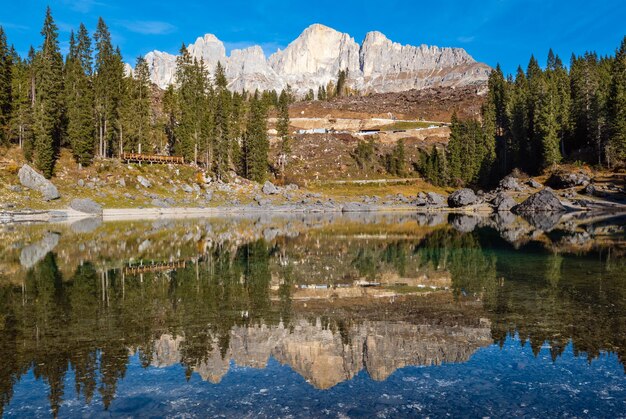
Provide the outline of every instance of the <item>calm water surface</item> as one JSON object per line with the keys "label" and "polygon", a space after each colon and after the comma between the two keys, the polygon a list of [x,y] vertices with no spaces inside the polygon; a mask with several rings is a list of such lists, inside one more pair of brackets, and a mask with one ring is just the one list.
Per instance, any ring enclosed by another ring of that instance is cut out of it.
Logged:
{"label": "calm water surface", "polygon": [[86,220],[71,224],[0,226],[0,414],[4,417],[166,416],[289,417],[523,416],[626,417],[626,216],[601,215],[585,219],[542,217],[526,220],[509,215],[489,217],[390,214],[386,215],[252,217],[112,222]]}

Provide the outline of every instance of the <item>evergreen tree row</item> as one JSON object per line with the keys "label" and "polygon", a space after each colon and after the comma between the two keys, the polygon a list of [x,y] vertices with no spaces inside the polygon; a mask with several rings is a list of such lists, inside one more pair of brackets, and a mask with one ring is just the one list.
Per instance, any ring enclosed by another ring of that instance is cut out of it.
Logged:
{"label": "evergreen tree row", "polygon": [[90,165],[94,158],[116,157],[126,152],[183,156],[187,162],[202,165],[220,178],[232,170],[251,179],[261,181],[267,177],[269,144],[267,133],[267,115],[270,107],[275,107],[279,115],[277,128],[281,143],[279,162],[282,171],[287,163],[290,147],[288,105],[294,101],[290,88],[282,92],[233,93],[229,91],[224,69],[219,62],[212,76],[204,63],[192,58],[184,44],[177,61],[176,82],[162,96],[153,91],[148,64],[142,57],[138,58],[132,74],[125,68],[120,50],[113,46],[109,29],[103,20],[99,19],[96,31],[91,37],[83,24],[70,35],[69,50],[65,60],[60,51],[57,28],[48,7],[42,31],[43,43],[37,50],[31,48],[27,58],[23,60],[8,43],[4,31],[0,26],[0,144],[15,143],[22,149],[25,157],[48,177],[52,177],[61,146],[70,149],[77,163],[82,166]]}
{"label": "evergreen tree row", "polygon": [[541,68],[536,59],[532,56],[525,72],[519,67],[515,76],[505,77],[499,64],[488,79],[488,96],[482,108],[480,121],[460,121],[453,115],[450,140],[447,149],[443,152],[435,148],[421,158],[419,169],[426,178],[437,185],[491,184],[517,168],[534,175],[561,162],[582,161],[611,168],[626,162],[626,36],[614,56],[601,57],[589,52],[581,56],[572,55],[569,68],[565,68],[561,59],[550,50],[545,68]]}

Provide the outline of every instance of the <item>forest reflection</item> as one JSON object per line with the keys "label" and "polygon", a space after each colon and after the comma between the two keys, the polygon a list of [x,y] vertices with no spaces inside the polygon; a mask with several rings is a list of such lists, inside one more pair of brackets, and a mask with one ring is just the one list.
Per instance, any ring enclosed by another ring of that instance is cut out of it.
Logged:
{"label": "forest reflection", "polygon": [[[126,228],[114,229],[114,233],[97,230],[99,242],[118,249],[105,257],[71,235],[71,244],[51,246],[42,256],[22,258],[23,273],[0,285],[0,415],[10,402],[16,385],[29,371],[48,385],[51,411],[56,416],[65,397],[67,374],[74,376],[75,392],[88,403],[98,396],[106,409],[115,398],[118,383],[125,377],[130,357],[136,353],[145,368],[181,364],[188,380],[194,373],[217,384],[228,370],[230,362],[263,369],[270,356],[291,367],[317,388],[327,389],[365,369],[374,380],[382,381],[402,366],[466,362],[479,347],[503,343],[515,334],[537,354],[547,344],[555,362],[570,342],[576,354],[592,359],[606,352],[615,353],[626,367],[626,260],[620,243],[574,252],[558,252],[540,239],[516,245],[506,242],[496,229],[486,226],[466,232],[447,224],[424,228],[411,224],[328,225],[318,229],[263,228],[263,233],[242,241],[230,235],[223,240],[209,240],[185,224],[183,232],[156,228],[149,244],[145,239],[121,234]],[[561,232],[551,231],[552,244],[563,241]],[[59,236],[52,239],[47,231],[42,240],[60,241]]]}

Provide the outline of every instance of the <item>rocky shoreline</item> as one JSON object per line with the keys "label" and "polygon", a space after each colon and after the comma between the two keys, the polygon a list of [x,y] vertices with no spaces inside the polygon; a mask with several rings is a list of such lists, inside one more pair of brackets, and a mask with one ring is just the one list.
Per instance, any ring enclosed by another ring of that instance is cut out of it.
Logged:
{"label": "rocky shoreline", "polygon": [[[610,190],[603,189],[582,172],[554,173],[544,185],[532,178],[522,179],[512,174],[502,179],[497,187],[489,192],[477,191],[467,188],[456,190],[447,196],[433,192],[419,192],[413,197],[400,194],[384,196],[360,196],[358,201],[300,190],[297,185],[277,186],[270,182],[252,187],[253,199],[247,203],[242,203],[237,200],[211,205],[212,189],[204,192],[207,198],[190,205],[176,206],[176,200],[156,194],[148,204],[130,208],[106,207],[89,198],[76,198],[71,200],[68,207],[46,210],[13,209],[7,206],[0,210],[0,223],[39,222],[57,222],[92,217],[113,220],[152,218],[196,218],[213,216],[273,213],[338,213],[371,212],[460,213],[511,213],[529,218],[538,213],[564,213],[588,211],[597,212],[626,212],[626,193],[616,185],[612,185]],[[40,192],[45,201],[57,200],[60,196],[54,184],[25,164],[18,173],[23,187]],[[149,181],[141,176],[136,177],[144,189],[152,186]],[[194,183],[195,188],[202,194],[202,188]]]}

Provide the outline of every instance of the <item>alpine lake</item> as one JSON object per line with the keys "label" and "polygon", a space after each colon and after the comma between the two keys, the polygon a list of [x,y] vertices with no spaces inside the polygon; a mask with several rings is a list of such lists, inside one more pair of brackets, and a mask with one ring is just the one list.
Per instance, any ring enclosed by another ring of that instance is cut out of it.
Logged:
{"label": "alpine lake", "polygon": [[542,215],[527,220],[508,213],[481,217],[473,215],[398,213],[355,214],[272,214],[171,220],[163,219],[105,222],[90,218],[72,223],[0,225],[0,417],[420,417],[424,416],[503,417],[626,417],[626,214]]}

